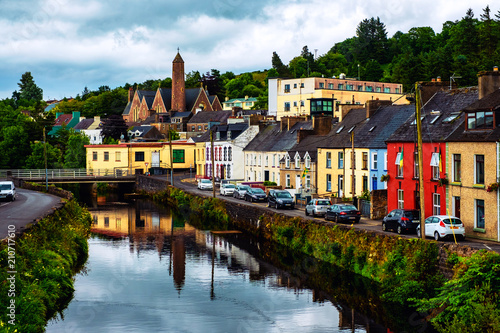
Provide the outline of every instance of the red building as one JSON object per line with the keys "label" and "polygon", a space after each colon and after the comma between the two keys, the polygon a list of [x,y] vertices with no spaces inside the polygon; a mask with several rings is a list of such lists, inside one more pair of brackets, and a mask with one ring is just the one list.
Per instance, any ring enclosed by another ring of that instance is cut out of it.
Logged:
{"label": "red building", "polygon": [[[448,179],[448,169],[445,162],[447,151],[446,138],[463,122],[457,121],[464,115],[459,112],[478,99],[477,89],[467,88],[436,92],[421,109],[422,132],[423,172],[425,210],[424,217],[440,214],[446,214],[446,186],[440,186],[444,179]],[[414,115],[400,127],[387,141],[387,167],[389,178],[387,188],[387,205],[388,211],[398,208],[413,209],[419,209],[420,204],[419,187],[416,122]]]}

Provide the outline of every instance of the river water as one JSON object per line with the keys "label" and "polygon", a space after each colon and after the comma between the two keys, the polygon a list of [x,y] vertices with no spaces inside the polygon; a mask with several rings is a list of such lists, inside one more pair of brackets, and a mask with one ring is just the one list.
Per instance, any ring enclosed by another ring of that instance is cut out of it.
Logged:
{"label": "river water", "polygon": [[[256,241],[245,234],[199,230],[166,208],[158,206],[147,200],[138,200],[130,204],[118,203],[99,205],[89,209],[94,219],[93,235],[89,242],[89,258],[84,270],[75,277],[75,291],[73,300],[58,318],[51,320],[47,326],[47,332],[388,332],[387,325],[397,327],[396,320],[387,318],[389,311],[377,298],[376,287],[366,280],[336,272],[310,258],[304,258]],[[418,323],[411,326],[416,331],[422,331]],[[411,316],[401,321],[411,323]]]}

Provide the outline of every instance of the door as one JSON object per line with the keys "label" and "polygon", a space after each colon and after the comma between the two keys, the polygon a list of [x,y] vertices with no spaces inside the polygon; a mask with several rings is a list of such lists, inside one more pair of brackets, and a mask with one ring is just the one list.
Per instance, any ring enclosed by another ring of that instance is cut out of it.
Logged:
{"label": "door", "polygon": [[296,191],[300,190],[301,186],[301,179],[300,175],[296,175],[296,181],[295,188],[298,190]]}
{"label": "door", "polygon": [[372,190],[377,190],[377,186],[378,182],[377,181],[377,177],[372,177]]}
{"label": "door", "polygon": [[151,167],[160,167],[160,153],[159,151],[155,151],[153,152],[152,153],[152,160]]}
{"label": "door", "polygon": [[436,229],[437,221],[438,223],[438,218],[434,217],[430,217],[425,220],[425,235],[429,237],[433,237]]}
{"label": "door", "polygon": [[269,172],[270,171],[266,170],[264,172],[264,181],[268,181],[270,180],[269,177]]}

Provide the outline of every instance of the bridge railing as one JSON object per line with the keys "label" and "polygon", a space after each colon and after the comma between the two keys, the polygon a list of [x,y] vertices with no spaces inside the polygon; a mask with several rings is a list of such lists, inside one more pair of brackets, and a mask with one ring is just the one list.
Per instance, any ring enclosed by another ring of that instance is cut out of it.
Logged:
{"label": "bridge railing", "polygon": [[117,177],[133,176],[131,170],[127,169],[121,169],[117,168],[117,169],[50,169],[20,169],[6,170],[4,169],[0,170],[0,178],[14,177],[19,178],[30,179],[45,178],[47,173],[48,178],[52,179],[57,178],[85,178],[108,177]]}

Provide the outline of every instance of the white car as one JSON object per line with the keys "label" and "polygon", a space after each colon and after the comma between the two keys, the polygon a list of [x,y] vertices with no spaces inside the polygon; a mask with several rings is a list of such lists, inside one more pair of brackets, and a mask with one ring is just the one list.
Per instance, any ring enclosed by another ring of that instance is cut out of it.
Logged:
{"label": "white car", "polygon": [[[437,241],[443,238],[449,237],[453,238],[453,235],[457,236],[457,238],[465,239],[465,230],[464,226],[462,222],[459,218],[453,216],[445,215],[436,215],[428,217],[425,221],[425,237],[433,237]],[[421,238],[420,224],[417,228],[417,236]]]}
{"label": "white car", "polygon": [[213,189],[213,185],[211,180],[207,179],[201,179],[198,183],[198,189],[203,190],[211,190]]}
{"label": "white car", "polygon": [[16,196],[16,191],[14,183],[11,181],[1,181],[0,184],[0,199],[5,199],[9,201],[14,201]]}
{"label": "white car", "polygon": [[233,184],[232,184],[226,183],[228,184],[223,184],[220,189],[220,195],[227,196],[227,195],[231,195],[232,196],[236,188],[237,187]]}
{"label": "white car", "polygon": [[307,217],[310,213],[313,216],[325,216],[327,210],[332,204],[329,199],[313,199],[306,204],[305,210],[305,214]]}

